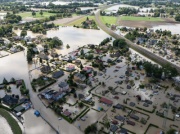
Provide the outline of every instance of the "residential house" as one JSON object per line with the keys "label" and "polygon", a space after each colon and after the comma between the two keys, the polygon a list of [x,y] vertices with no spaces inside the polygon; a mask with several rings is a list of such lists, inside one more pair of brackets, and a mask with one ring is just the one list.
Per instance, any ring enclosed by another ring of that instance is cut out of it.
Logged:
{"label": "residential house", "polygon": [[158,40],[156,39],[149,39],[147,43],[147,45],[156,45],[158,42]]}
{"label": "residential house", "polygon": [[119,116],[115,116],[114,118],[122,122],[124,122],[125,118],[125,117],[118,115]]}
{"label": "residential house", "polygon": [[18,98],[14,97],[16,96],[8,95],[6,94],[2,99],[3,103],[7,104],[5,105],[11,105],[9,106],[14,105],[18,103]]}
{"label": "residential house", "polygon": [[58,92],[52,96],[53,100],[57,101],[62,98],[64,98],[62,97],[66,94],[64,92],[60,91]]}
{"label": "residential house", "polygon": [[10,49],[10,50],[12,53],[16,53],[18,51],[16,46],[12,46]]}
{"label": "residential house", "polygon": [[20,106],[15,107],[14,110],[16,113],[25,111],[25,108],[20,105]]}
{"label": "residential house", "polygon": [[86,97],[82,94],[78,94],[78,99],[81,100],[85,98]]}
{"label": "residential house", "polygon": [[64,75],[64,72],[61,70],[57,71],[52,74],[52,77],[57,79],[58,78]]}
{"label": "residential house", "polygon": [[90,73],[94,70],[93,69],[92,67],[85,67],[81,70],[86,71],[86,73]]}
{"label": "residential house", "polygon": [[125,121],[127,122],[127,124],[134,126],[135,126],[135,122],[129,120]]}
{"label": "residential house", "polygon": [[81,64],[81,60],[76,60],[73,62],[77,65],[80,65]]}
{"label": "residential house", "polygon": [[44,60],[48,60],[49,59],[47,55],[45,53],[41,53],[37,56],[40,58]]}
{"label": "residential house", "polygon": [[139,117],[134,114],[131,114],[130,117],[131,118],[135,120],[139,120]]}
{"label": "residential house", "polygon": [[113,104],[113,101],[110,100],[103,97],[99,100],[102,104],[103,103],[110,106],[111,105]]}
{"label": "residential house", "polygon": [[75,70],[75,66],[73,65],[68,65],[66,68],[67,71],[74,71]]}
{"label": "residential house", "polygon": [[46,93],[44,97],[49,100],[50,99],[53,97],[54,93],[55,92],[48,92],[50,93]]}
{"label": "residential house", "polygon": [[56,52],[51,52],[51,57],[56,58],[59,56]]}
{"label": "residential house", "polygon": [[67,117],[71,116],[71,112],[70,112],[67,110],[66,109],[63,113],[63,115],[65,115]]}
{"label": "residential house", "polygon": [[124,107],[122,105],[118,103],[119,104],[117,104],[114,106],[112,107],[118,109],[122,109]]}
{"label": "residential house", "polygon": [[49,73],[51,71],[51,67],[49,66],[44,66],[41,68],[41,72],[44,73]]}
{"label": "residential house", "polygon": [[119,134],[128,134],[128,131],[126,129],[122,128],[121,129],[119,132]]}
{"label": "residential house", "polygon": [[58,85],[60,89],[58,90],[65,92],[69,91],[69,84],[66,82],[60,82]]}
{"label": "residential house", "polygon": [[21,86],[23,84],[23,80],[17,80],[16,83],[17,87]]}
{"label": "residential house", "polygon": [[110,127],[110,131],[114,133],[117,131],[118,127],[115,125],[111,125]]}
{"label": "residential house", "polygon": [[76,73],[74,76],[74,81],[79,83],[83,83],[85,81],[86,77],[85,75],[80,73]]}
{"label": "residential house", "polygon": [[0,85],[0,89],[3,89],[5,86],[6,85]]}
{"label": "residential house", "polygon": [[145,43],[147,39],[142,37],[138,37],[136,40],[136,43],[142,45],[140,44],[145,44]]}

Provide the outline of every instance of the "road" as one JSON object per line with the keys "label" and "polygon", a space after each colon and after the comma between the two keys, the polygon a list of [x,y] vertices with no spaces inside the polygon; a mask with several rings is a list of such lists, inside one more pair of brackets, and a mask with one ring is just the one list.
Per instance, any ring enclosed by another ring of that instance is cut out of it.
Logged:
{"label": "road", "polygon": [[[23,76],[22,76],[25,81],[26,85],[26,86],[29,90],[30,98],[33,105],[34,109],[39,110],[41,114],[58,132],[59,130],[59,134],[82,134],[82,131],[77,128],[72,124],[70,124],[65,120],[58,120],[58,116],[49,108],[46,108],[38,97],[38,93],[36,93],[32,90],[31,81],[31,76],[28,69],[28,64],[26,64],[26,67],[24,67],[26,74],[25,72]],[[27,48],[25,48],[24,55],[24,56],[26,60]]]}
{"label": "road", "polygon": [[[106,6],[106,7],[101,8],[101,10],[97,11],[95,14],[95,19],[97,24],[100,28],[111,36],[116,39],[124,39],[126,41],[130,48],[131,48],[143,55],[148,58],[152,60],[161,65],[169,64],[177,69],[177,70],[180,74],[180,67],[166,60],[159,56],[158,56],[151,52],[135,44],[129,40],[127,39],[123,36],[119,35],[115,33],[107,27],[106,27],[105,23],[104,25],[100,19],[100,11],[106,9],[107,7],[111,7],[110,6]],[[113,6],[112,4],[111,6]]]}

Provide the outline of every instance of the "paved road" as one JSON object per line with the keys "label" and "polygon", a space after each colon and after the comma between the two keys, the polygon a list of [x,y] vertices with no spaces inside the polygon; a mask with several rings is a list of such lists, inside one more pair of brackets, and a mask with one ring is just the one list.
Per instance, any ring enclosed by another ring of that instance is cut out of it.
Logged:
{"label": "paved road", "polygon": [[[180,67],[166,60],[161,57],[160,57],[149,51],[135,44],[129,40],[122,36],[115,33],[107,27],[106,27],[105,23],[104,25],[100,19],[100,10],[96,12],[95,14],[95,18],[96,22],[100,28],[110,35],[116,39],[124,39],[131,48],[145,56],[150,59],[161,65],[169,64],[177,69],[180,74]],[[101,10],[103,10],[111,6],[105,6],[107,7],[103,7]]]}

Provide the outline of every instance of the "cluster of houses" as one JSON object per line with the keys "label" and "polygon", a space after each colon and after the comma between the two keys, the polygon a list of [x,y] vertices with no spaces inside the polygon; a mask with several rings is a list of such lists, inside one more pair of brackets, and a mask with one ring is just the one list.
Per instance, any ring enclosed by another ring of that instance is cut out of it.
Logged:
{"label": "cluster of houses", "polygon": [[64,95],[70,91],[69,84],[66,82],[61,82],[58,84],[59,90],[60,91],[54,91],[56,90],[49,89],[46,91],[42,93],[41,94],[42,97],[48,100],[50,101],[48,102],[53,101],[57,101],[62,98],[64,97]]}

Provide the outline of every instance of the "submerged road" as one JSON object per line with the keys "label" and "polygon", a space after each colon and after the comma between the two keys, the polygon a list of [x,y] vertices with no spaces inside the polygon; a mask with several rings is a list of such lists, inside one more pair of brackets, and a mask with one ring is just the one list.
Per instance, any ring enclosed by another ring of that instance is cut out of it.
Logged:
{"label": "submerged road", "polygon": [[95,13],[95,19],[97,24],[100,28],[111,36],[116,39],[124,39],[126,41],[130,48],[131,48],[143,55],[148,58],[156,62],[157,63],[159,63],[161,65],[170,64],[171,66],[176,68],[179,73],[180,73],[180,67],[174,64],[169,61],[168,61],[157,55],[156,55],[153,53],[135,44],[131,41],[125,38],[124,36],[120,35],[119,35],[115,33],[107,27],[106,27],[105,23],[104,25],[100,18],[100,11],[106,9],[108,7],[109,7],[111,6],[107,6],[105,7],[104,7],[100,10]]}

